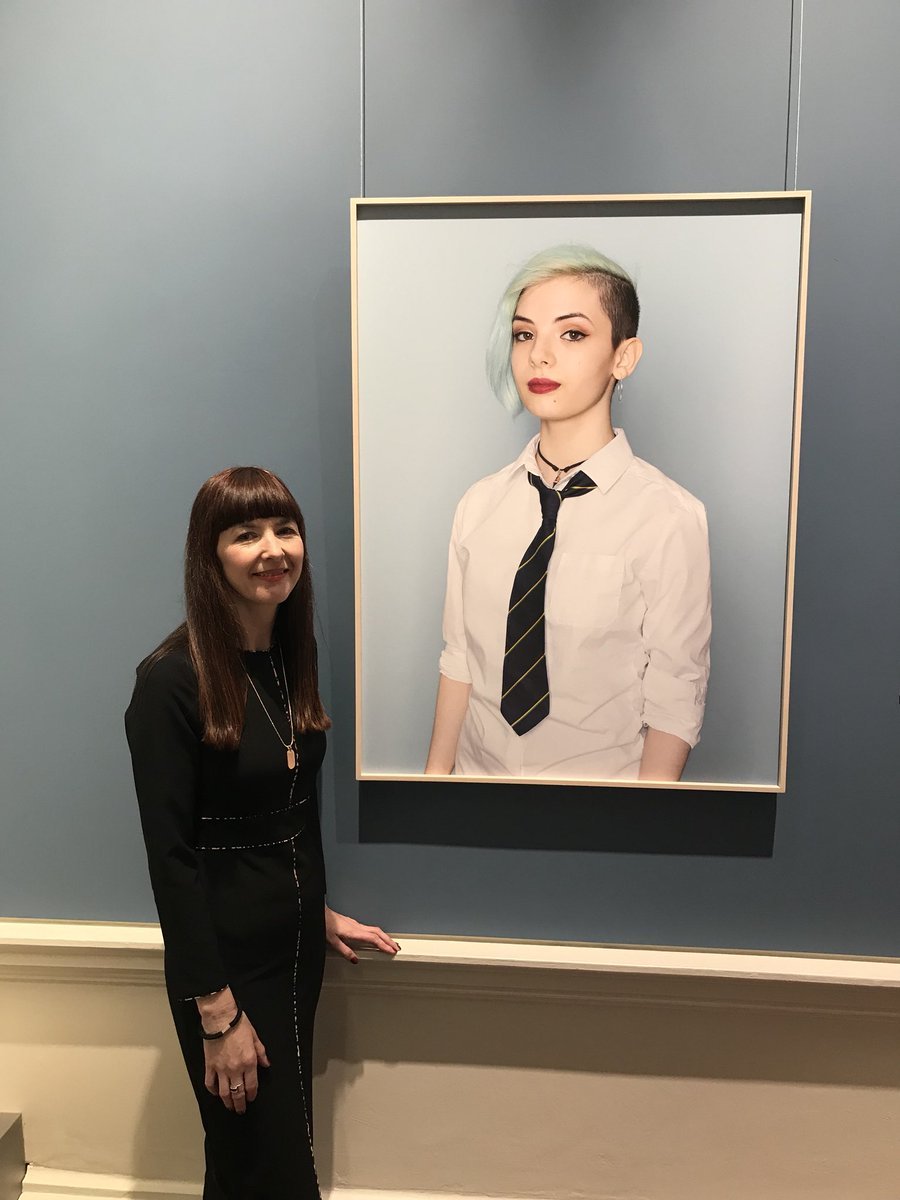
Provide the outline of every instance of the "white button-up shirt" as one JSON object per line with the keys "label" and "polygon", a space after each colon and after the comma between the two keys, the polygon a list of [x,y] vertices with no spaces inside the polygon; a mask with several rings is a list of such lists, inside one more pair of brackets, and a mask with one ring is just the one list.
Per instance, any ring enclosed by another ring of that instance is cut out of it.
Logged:
{"label": "white button-up shirt", "polygon": [[637,778],[646,727],[673,734],[693,746],[699,740],[708,680],[711,619],[708,535],[704,505],[682,487],[633,454],[623,431],[617,429],[613,440],[579,466],[597,485],[594,491],[566,499],[560,508],[555,544],[547,575],[545,610],[546,659],[550,693],[550,715],[526,734],[517,736],[499,712],[509,595],[520,560],[541,524],[540,499],[527,474],[538,473],[535,437],[514,463],[472,485],[457,506],[450,543],[440,673],[472,686],[458,745],[454,773],[470,775],[574,778],[608,780]]}

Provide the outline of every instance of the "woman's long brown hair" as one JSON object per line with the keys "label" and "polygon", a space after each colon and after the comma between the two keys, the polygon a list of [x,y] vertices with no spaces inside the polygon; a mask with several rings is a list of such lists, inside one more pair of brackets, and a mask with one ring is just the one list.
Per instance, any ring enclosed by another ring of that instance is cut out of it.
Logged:
{"label": "woman's long brown hair", "polygon": [[204,482],[192,506],[184,558],[186,621],[169,635],[141,665],[141,674],[174,649],[188,652],[198,679],[200,712],[205,743],[219,750],[237,750],[243,729],[248,684],[241,655],[243,634],[230,585],[226,582],[217,551],[218,537],[226,528],[256,519],[279,517],[295,521],[305,550],[302,573],[290,596],[277,607],[274,635],[284,658],[296,731],[325,730],[331,726],[319,697],[312,582],[304,519],[295,499],[281,479],[261,467],[231,467]]}

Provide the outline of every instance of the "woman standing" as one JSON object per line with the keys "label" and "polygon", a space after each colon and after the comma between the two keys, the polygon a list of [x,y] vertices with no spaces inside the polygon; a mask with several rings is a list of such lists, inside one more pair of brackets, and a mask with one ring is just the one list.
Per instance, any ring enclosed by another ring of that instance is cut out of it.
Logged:
{"label": "woman standing", "polygon": [[238,467],[216,474],[203,485],[192,507],[185,553],[186,620],[139,667],[135,690],[125,720],[153,889],[164,939],[167,990],[181,1046],[207,1137],[204,1200],[319,1198],[312,1146],[311,1069],[313,1021],[322,979],[326,941],[353,962],[352,940],[394,954],[400,947],[379,928],[361,925],[328,909],[315,787],[330,723],[319,698],[313,619],[313,596],[302,513],[280,478],[258,467]]}
{"label": "woman standing", "polygon": [[627,272],[589,246],[559,246],[536,254],[513,278],[500,302],[488,349],[488,375],[499,400],[514,414],[523,406],[540,421],[540,430],[515,462],[474,484],[458,504],[450,544],[438,697],[426,773],[612,780],[678,781],[701,728],[705,704],[711,627],[709,552],[705,508],[691,493],[633,454],[624,433],[611,424],[613,390],[634,371],[642,354],[637,293]]}

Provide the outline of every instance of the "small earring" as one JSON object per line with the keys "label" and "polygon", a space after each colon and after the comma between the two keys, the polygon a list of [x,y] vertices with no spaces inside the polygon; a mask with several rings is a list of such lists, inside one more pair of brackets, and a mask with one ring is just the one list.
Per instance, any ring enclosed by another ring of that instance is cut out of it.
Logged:
{"label": "small earring", "polygon": [[618,379],[614,389],[615,397],[620,403],[623,399],[624,387],[624,380]]}

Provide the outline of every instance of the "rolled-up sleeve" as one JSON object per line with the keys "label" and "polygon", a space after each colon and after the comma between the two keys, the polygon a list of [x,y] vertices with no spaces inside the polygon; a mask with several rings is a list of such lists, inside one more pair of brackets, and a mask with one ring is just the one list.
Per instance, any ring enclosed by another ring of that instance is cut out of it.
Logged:
{"label": "rolled-up sleeve", "polygon": [[642,634],[647,661],[643,684],[642,722],[648,727],[677,736],[693,747],[699,740],[704,713],[710,664],[711,608],[710,565],[707,521],[704,506],[697,500],[691,505],[679,506],[665,521],[661,536],[648,557],[642,573],[642,588],[646,605]]}
{"label": "rolled-up sleeve", "polygon": [[196,725],[196,684],[191,666],[173,654],[159,662],[138,681],[125,721],[151,881],[165,946],[167,984],[177,998],[187,999],[212,993],[228,984],[194,846],[200,755],[200,735]]}
{"label": "rolled-up sleeve", "polygon": [[463,568],[460,541],[460,530],[464,497],[456,511],[452,528],[448,556],[447,578],[442,629],[444,645],[439,662],[440,673],[453,680],[464,683],[472,683],[472,677],[468,666],[463,599]]}

